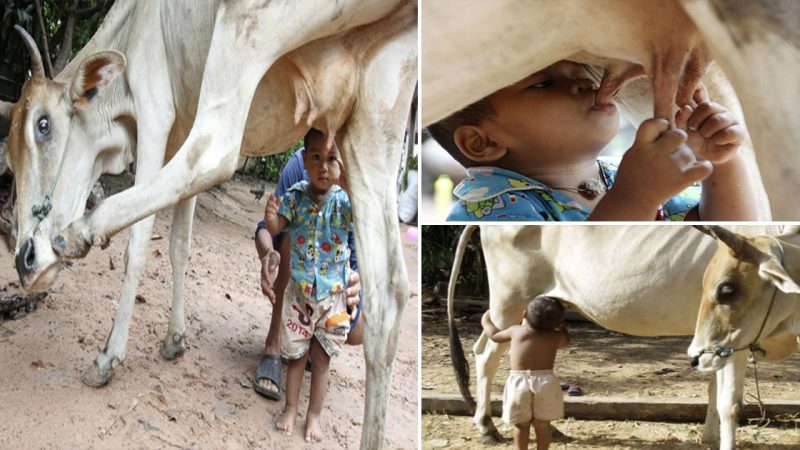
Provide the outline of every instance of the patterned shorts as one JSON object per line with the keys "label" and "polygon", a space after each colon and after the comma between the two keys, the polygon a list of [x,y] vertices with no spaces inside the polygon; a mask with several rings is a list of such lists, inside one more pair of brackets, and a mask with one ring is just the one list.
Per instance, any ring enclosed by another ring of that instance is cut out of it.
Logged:
{"label": "patterned shorts", "polygon": [[330,357],[335,357],[340,351],[350,329],[350,318],[346,307],[344,291],[325,298],[320,301],[316,301],[316,291],[306,298],[290,277],[287,285],[283,302],[282,319],[281,354],[283,358],[291,360],[297,359],[307,353],[310,347],[312,337],[316,339]]}

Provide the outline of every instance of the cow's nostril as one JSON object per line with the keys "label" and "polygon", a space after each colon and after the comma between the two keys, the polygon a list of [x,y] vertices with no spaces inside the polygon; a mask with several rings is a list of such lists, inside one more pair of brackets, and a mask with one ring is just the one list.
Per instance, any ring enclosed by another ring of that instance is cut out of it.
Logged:
{"label": "cow's nostril", "polygon": [[25,242],[16,258],[16,264],[17,272],[21,277],[33,271],[36,257],[34,244],[32,238],[28,238]]}
{"label": "cow's nostril", "polygon": [[692,357],[690,363],[692,368],[697,368],[697,367],[699,364],[699,357],[701,356],[697,355],[699,356]]}

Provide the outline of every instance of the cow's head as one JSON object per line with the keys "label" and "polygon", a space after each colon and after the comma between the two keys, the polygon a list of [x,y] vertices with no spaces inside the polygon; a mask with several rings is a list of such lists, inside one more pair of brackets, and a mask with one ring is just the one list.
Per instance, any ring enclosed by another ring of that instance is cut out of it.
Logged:
{"label": "cow's head", "polygon": [[54,81],[45,76],[41,57],[32,38],[22,28],[16,27],[27,47],[31,58],[31,78],[24,83],[20,99],[14,104],[0,104],[0,115],[10,123],[7,145],[9,165],[15,177],[17,242],[15,250],[16,267],[23,288],[29,291],[43,290],[53,282],[60,268],[60,263],[50,244],[50,238],[84,212],[86,200],[94,183],[107,166],[109,160],[118,159],[117,164],[124,170],[126,156],[119,157],[129,146],[122,135],[131,126],[103,106],[100,100],[112,81],[123,71],[126,63],[123,55],[115,51],[106,51],[91,55],[75,66],[71,65]]}
{"label": "cow's head", "polygon": [[[733,353],[755,351],[772,358],[785,357],[786,350],[790,355],[797,347],[796,338],[784,339],[785,332],[792,329],[794,321],[800,320],[800,299],[796,294],[800,293],[800,288],[795,280],[800,271],[800,248],[773,237],[745,237],[718,226],[697,227],[719,241],[719,248],[709,263],[703,278],[703,292],[693,340],[688,350],[693,367],[702,371],[721,369]],[[791,348],[783,348],[788,341]]]}

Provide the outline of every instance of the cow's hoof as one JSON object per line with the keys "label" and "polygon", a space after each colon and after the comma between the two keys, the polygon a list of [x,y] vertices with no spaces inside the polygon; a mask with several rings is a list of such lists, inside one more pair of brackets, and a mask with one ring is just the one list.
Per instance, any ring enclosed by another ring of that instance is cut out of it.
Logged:
{"label": "cow's hoof", "polygon": [[186,349],[184,343],[183,335],[179,335],[175,334],[171,339],[167,339],[167,342],[162,343],[160,351],[160,355],[167,360],[171,360],[175,359],[184,355]]}
{"label": "cow's hoof", "polygon": [[495,427],[490,430],[488,430],[481,435],[480,441],[485,444],[499,444],[505,441],[503,437]]}
{"label": "cow's hoof", "polygon": [[115,373],[114,369],[112,368],[105,370],[100,369],[94,362],[81,374],[81,380],[86,386],[97,388],[106,385],[113,377]]}
{"label": "cow's hoof", "polygon": [[78,232],[74,231],[70,227],[54,237],[51,242],[51,246],[56,254],[64,258],[82,258],[87,255],[91,247],[92,241],[87,237],[85,237]]}

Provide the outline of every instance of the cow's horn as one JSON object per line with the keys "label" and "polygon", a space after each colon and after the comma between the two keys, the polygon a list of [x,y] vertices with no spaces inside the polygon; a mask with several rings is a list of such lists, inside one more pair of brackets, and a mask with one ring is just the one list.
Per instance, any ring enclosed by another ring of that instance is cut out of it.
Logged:
{"label": "cow's horn", "polygon": [[715,238],[721,241],[734,251],[738,255],[743,255],[745,249],[748,244],[746,239],[742,236],[723,227],[715,225],[711,225],[706,228]]}
{"label": "cow's horn", "polygon": [[16,24],[14,27],[23,40],[30,54],[32,78],[45,78],[45,74],[41,56],[39,51],[32,37],[23,28]]}

